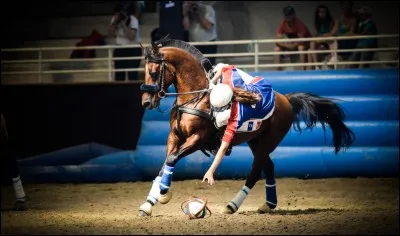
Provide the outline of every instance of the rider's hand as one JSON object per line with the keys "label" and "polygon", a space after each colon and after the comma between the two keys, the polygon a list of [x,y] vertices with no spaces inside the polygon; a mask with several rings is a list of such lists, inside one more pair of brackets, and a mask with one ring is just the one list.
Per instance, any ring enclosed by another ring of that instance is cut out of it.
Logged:
{"label": "rider's hand", "polygon": [[203,182],[207,179],[209,184],[211,185],[215,183],[213,176],[213,172],[209,170],[208,170],[204,176],[203,179],[202,183]]}

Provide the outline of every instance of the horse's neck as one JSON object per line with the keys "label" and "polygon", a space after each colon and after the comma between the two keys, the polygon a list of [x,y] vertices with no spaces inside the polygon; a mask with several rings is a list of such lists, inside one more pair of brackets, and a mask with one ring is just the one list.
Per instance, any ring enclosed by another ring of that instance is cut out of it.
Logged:
{"label": "horse's neck", "polygon": [[[173,48],[165,49],[165,58],[173,64],[175,68],[176,72],[176,78],[174,82],[174,85],[177,93],[186,93],[204,90],[208,88],[208,80],[204,71],[201,65],[188,53],[180,49]],[[178,105],[184,103],[200,95],[199,93],[189,93],[191,94],[179,95],[177,98]],[[184,63],[181,62],[184,61]]]}
{"label": "horse's neck", "polygon": [[[199,91],[204,90],[208,88],[208,81],[206,78],[206,76],[199,73],[193,75],[193,68],[189,71],[179,71],[177,74],[177,78],[174,84],[177,93],[185,93]],[[192,94],[181,95],[183,96],[178,96],[178,103],[182,103],[200,95],[200,93],[190,93]]]}

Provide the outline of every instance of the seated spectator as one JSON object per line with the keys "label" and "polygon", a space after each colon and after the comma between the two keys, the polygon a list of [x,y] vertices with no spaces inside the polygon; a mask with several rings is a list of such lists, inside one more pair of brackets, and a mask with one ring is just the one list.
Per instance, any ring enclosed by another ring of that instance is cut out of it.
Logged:
{"label": "seated spectator", "polygon": [[[370,7],[364,6],[358,10],[359,18],[360,22],[359,23],[355,35],[378,35],[376,24],[372,21],[372,13]],[[352,52],[349,59],[351,61],[370,61],[373,59],[374,51],[365,51],[363,52]],[[367,39],[358,39],[357,41],[356,48],[358,49],[373,48],[377,48],[378,46],[377,38],[369,38]],[[369,68],[371,64],[359,64],[357,68]],[[351,69],[357,67],[357,65],[350,65]]]}
{"label": "seated spectator", "polygon": [[[217,33],[216,16],[215,11],[212,6],[204,4],[200,1],[185,1],[183,5],[183,25],[185,30],[188,31],[189,37],[189,42],[208,42],[217,40]],[[195,46],[204,54],[217,54],[217,45],[205,45],[203,46]],[[215,57],[208,58],[212,64],[215,65]]]}
{"label": "seated spectator", "polygon": [[[78,47],[93,46],[99,46],[106,45],[105,38],[105,36],[104,36],[95,29],[94,29],[89,36],[84,38],[76,44],[74,44]],[[70,58],[95,58],[96,56],[96,50],[94,49],[76,49],[71,53]]]}
{"label": "seated spectator", "polygon": [[[122,7],[119,3],[116,7],[114,15],[109,26],[109,34],[116,37],[116,45],[134,45],[140,43],[140,32],[138,20],[134,14],[138,12],[136,9],[137,3],[131,3],[124,7]],[[140,57],[142,54],[142,48],[116,48],[114,50],[113,57]],[[140,64],[140,59],[135,60],[115,60],[114,65],[115,69],[127,69],[138,68]],[[119,71],[115,73],[115,81],[124,81],[126,76],[126,71]],[[138,80],[138,71],[128,71],[128,80]]]}
{"label": "seated spectator", "polygon": [[[326,36],[349,36],[354,35],[357,25],[357,21],[355,15],[353,11],[353,5],[354,5],[352,1],[341,1],[342,14],[339,18],[335,20],[335,24],[331,32]],[[334,42],[334,48],[345,50],[348,49],[355,49],[357,41],[355,40],[349,39],[347,40],[340,40]],[[345,52],[337,54],[345,58],[349,56],[352,52]],[[329,61],[333,63],[333,60]]]}
{"label": "seated spectator", "polygon": [[[288,38],[306,38],[312,36],[307,27],[300,19],[296,16],[295,11],[291,6],[287,6],[283,9],[284,17],[285,17],[280,24],[277,31],[277,39],[281,39],[285,36]],[[288,51],[295,51],[293,50],[304,51],[309,48],[309,42],[295,42],[291,43],[276,43],[275,52]],[[300,62],[305,63],[306,54],[299,54]],[[275,55],[275,63],[279,64],[281,61],[281,55]],[[281,70],[283,68],[278,66],[277,70]],[[303,65],[301,69],[304,69]]]}
{"label": "seated spectator", "polygon": [[[316,33],[316,37],[327,37],[332,30],[334,25],[334,21],[328,8],[323,5],[321,5],[316,8],[314,22]],[[310,41],[310,50],[312,51],[324,49],[329,49],[334,50],[334,45],[333,40],[326,41]],[[321,54],[313,53],[308,54],[308,62],[314,63],[319,61],[318,59]],[[312,66],[307,66],[307,70],[312,70]],[[316,69],[319,69],[319,66],[315,66]]]}

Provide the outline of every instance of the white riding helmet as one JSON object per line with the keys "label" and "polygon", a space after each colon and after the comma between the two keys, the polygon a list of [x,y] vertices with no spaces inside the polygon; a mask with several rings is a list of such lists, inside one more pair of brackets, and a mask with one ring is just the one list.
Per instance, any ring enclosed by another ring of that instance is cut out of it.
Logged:
{"label": "white riding helmet", "polygon": [[221,84],[217,84],[212,90],[210,94],[210,101],[211,105],[217,108],[223,107],[227,105],[231,100],[233,96],[233,91],[230,87],[230,86],[226,84],[220,83]]}

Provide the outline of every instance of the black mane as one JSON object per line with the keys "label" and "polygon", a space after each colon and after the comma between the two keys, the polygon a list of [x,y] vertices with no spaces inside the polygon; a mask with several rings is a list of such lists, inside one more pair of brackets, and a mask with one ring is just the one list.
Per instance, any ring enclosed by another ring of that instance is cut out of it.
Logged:
{"label": "black mane", "polygon": [[179,48],[189,53],[194,56],[197,60],[202,61],[204,57],[204,55],[195,47],[186,42],[180,40],[172,39],[168,35],[163,38],[155,42],[153,44],[159,48],[168,47],[172,47]]}
{"label": "black mane", "polygon": [[145,57],[150,58],[154,60],[160,60],[163,56],[158,52],[160,48],[169,47],[179,48],[189,53],[195,57],[201,64],[206,71],[210,71],[213,67],[213,66],[207,58],[195,47],[184,41],[173,39],[170,38],[168,34],[164,37],[157,41],[152,43],[152,45],[146,48],[145,49]]}

